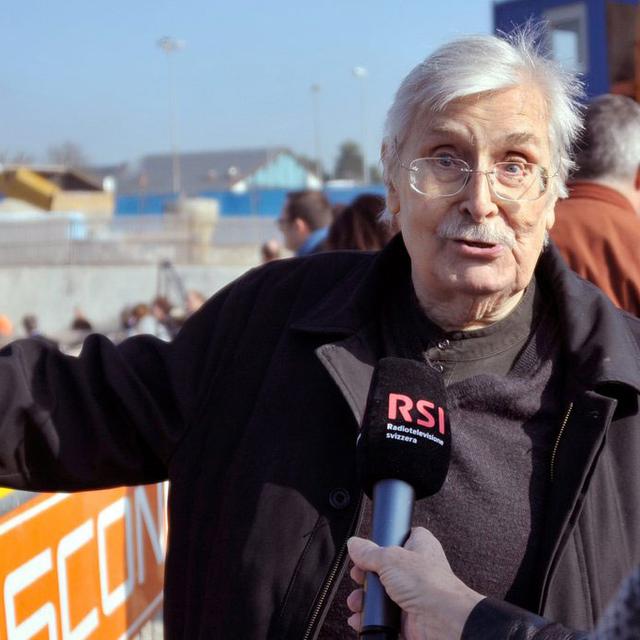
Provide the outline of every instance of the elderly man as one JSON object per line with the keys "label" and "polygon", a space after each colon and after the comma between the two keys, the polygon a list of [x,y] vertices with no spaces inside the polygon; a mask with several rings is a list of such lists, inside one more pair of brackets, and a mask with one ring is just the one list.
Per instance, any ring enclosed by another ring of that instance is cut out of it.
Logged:
{"label": "elderly man", "polygon": [[585,131],[576,159],[578,169],[570,186],[570,197],[558,203],[556,210],[557,220],[552,233],[552,238],[571,267],[581,276],[592,281],[604,291],[616,305],[640,317],[640,105],[628,97],[617,95],[603,95],[590,102],[585,117]]}
{"label": "elderly man", "polygon": [[355,467],[355,441],[375,363],[386,354],[423,360],[441,372],[447,386],[453,443],[450,471],[441,492],[418,505],[415,523],[429,527],[441,541],[456,573],[477,592],[507,600],[574,627],[590,627],[621,579],[640,558],[640,347],[640,323],[618,311],[604,295],[578,278],[545,242],[571,161],[567,152],[581,124],[576,106],[580,85],[537,54],[525,34],[509,42],[488,36],[462,39],[441,48],[411,72],[398,91],[388,117],[383,150],[389,213],[400,232],[381,253],[341,252],[270,263],[223,289],[189,320],[171,344],[140,336],[115,347],[99,335],[88,339],[77,361],[29,341],[15,343],[0,356],[2,454],[0,468],[5,485],[65,490],[170,479],[170,517],[164,612],[167,638],[302,639],[344,637],[347,612],[342,603],[352,587],[346,574],[346,540],[354,533],[368,535],[370,504],[362,498]]}

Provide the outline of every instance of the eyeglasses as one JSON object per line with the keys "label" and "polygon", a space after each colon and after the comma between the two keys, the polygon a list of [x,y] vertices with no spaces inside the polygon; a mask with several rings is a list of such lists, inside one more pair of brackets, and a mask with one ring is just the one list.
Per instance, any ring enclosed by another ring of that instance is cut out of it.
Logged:
{"label": "eyeglasses", "polygon": [[419,158],[412,161],[408,166],[400,162],[400,166],[409,171],[410,186],[417,192],[430,198],[438,198],[456,195],[464,189],[474,173],[485,174],[492,192],[499,198],[508,201],[534,201],[541,197],[548,189],[550,178],[546,169],[536,164],[518,161],[497,162],[490,169],[485,171],[471,168],[466,161],[444,155],[445,156]]}

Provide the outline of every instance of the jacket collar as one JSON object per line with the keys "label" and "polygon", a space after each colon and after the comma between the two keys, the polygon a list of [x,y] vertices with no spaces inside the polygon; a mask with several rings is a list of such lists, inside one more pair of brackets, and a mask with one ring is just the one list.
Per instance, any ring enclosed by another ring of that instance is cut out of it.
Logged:
{"label": "jacket collar", "polygon": [[310,234],[299,248],[295,254],[299,257],[310,255],[320,250],[321,246],[326,240],[328,236],[328,227],[324,227],[311,232]]}
{"label": "jacket collar", "polygon": [[363,259],[351,272],[307,313],[292,323],[291,327],[296,330],[314,333],[351,334],[355,333],[374,318],[384,292],[395,286],[410,274],[410,260],[400,234],[397,234],[382,251],[375,253],[359,252]]}
{"label": "jacket collar", "polygon": [[[620,384],[628,386],[640,394],[640,349],[629,325],[636,321],[640,333],[640,321],[619,310],[594,285],[581,279],[570,270],[552,243],[543,252],[536,268],[536,275],[547,287],[554,299],[561,325],[561,332],[568,371],[588,387],[604,384]],[[410,276],[410,260],[400,234],[397,234],[384,250],[377,254],[367,254],[369,259],[361,262],[309,312],[291,325],[293,329],[306,332],[347,336],[357,332],[374,318],[382,298],[382,293]]]}
{"label": "jacket collar", "polygon": [[568,360],[567,364],[571,372],[587,386],[606,384],[622,384],[633,388],[636,393],[640,393],[640,348],[631,328],[631,323],[636,323],[640,334],[640,321],[629,314],[616,308],[606,295],[591,283],[578,277],[566,264],[554,245],[550,244],[542,254],[535,272],[546,283],[554,298],[560,320],[564,352]]}

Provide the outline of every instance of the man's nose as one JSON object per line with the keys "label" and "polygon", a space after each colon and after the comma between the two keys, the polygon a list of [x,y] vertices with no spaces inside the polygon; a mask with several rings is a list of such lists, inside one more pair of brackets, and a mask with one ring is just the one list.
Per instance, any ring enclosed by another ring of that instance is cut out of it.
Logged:
{"label": "man's nose", "polygon": [[491,188],[489,183],[491,176],[481,171],[474,171],[469,174],[469,179],[464,191],[464,197],[460,204],[460,212],[469,214],[475,222],[481,222],[486,218],[498,214],[499,210],[497,203],[497,199]]}

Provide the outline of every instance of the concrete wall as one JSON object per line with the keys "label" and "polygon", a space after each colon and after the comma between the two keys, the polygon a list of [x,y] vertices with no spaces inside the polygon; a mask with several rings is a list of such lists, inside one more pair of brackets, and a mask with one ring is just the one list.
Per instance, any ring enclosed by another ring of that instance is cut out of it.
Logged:
{"label": "concrete wall", "polygon": [[84,213],[89,217],[92,217],[109,220],[113,215],[115,206],[115,197],[113,193],[104,191],[59,191],[53,196],[52,203],[50,207],[52,211],[80,211]]}
{"label": "concrete wall", "polygon": [[[0,313],[6,314],[13,323],[17,338],[22,336],[21,318],[29,312],[38,315],[42,332],[54,334],[68,328],[72,320],[74,307],[79,306],[97,330],[106,331],[116,328],[122,308],[139,302],[150,302],[157,292],[159,276],[159,269],[154,265],[136,266],[62,266],[40,267],[0,267]],[[187,289],[196,289],[209,296],[257,263],[247,259],[227,265],[199,266],[195,265],[175,266]],[[177,302],[177,290],[172,288],[172,301]]]}

